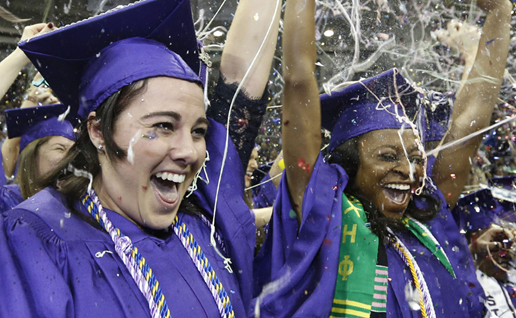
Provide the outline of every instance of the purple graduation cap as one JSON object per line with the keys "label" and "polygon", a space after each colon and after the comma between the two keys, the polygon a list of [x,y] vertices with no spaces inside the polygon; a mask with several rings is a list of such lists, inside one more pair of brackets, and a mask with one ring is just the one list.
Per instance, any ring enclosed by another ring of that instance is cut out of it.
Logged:
{"label": "purple graduation cap", "polygon": [[401,75],[397,69],[392,69],[377,76],[360,81],[342,89],[334,91],[331,95],[325,94],[320,97],[321,103],[322,127],[332,132],[329,148],[330,153],[339,145],[352,138],[374,130],[388,129],[411,128],[402,118],[406,118],[412,122],[418,119],[419,100],[423,94],[417,90]]}
{"label": "purple graduation cap", "polygon": [[64,104],[71,107],[72,113],[76,113],[83,119],[108,97],[123,87],[137,80],[159,76],[167,76],[204,84],[204,77],[206,66],[200,59],[207,61],[206,54],[201,52],[201,44],[197,41],[191,11],[190,2],[186,0],[146,0],[115,9],[104,14],[75,23],[20,43],[19,46],[31,60]]}
{"label": "purple graduation cap", "polygon": [[49,105],[5,110],[8,137],[11,138],[21,137],[20,144],[20,153],[29,144],[33,141],[44,137],[53,136],[62,136],[74,141],[76,140],[76,133],[71,122],[76,122],[73,117],[68,117],[60,120],[59,116],[67,112],[67,107],[62,104],[57,104],[53,105]]}

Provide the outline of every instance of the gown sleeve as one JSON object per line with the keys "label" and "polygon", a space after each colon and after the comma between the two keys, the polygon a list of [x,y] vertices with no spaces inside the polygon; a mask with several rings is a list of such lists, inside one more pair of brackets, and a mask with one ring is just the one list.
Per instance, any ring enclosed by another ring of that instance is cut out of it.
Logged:
{"label": "gown sleeve", "polygon": [[0,230],[0,285],[3,290],[0,299],[0,312],[7,317],[51,317],[55,318],[74,317],[74,307],[71,292],[62,274],[65,269],[67,247],[38,216],[24,210],[11,210],[8,217],[4,214],[0,219],[2,226]]}
{"label": "gown sleeve", "polygon": [[[269,95],[266,88],[263,95],[260,99],[254,99],[250,98],[241,90],[236,97],[234,105],[231,114],[229,132],[231,139],[237,150],[243,167],[245,172],[252,151],[254,147],[259,128],[266,110]],[[227,116],[238,85],[234,84],[226,84],[221,76],[210,101],[211,105],[208,109],[207,115],[216,121],[225,125],[227,124]]]}
{"label": "gown sleeve", "polygon": [[[332,303],[337,271],[342,217],[342,192],[349,178],[340,166],[327,164],[320,155],[313,170],[310,181],[306,189],[303,201],[303,218],[298,232],[298,224],[289,196],[287,184],[284,179],[281,180],[266,240],[254,263],[254,303],[252,307],[260,311],[260,317],[328,317]],[[248,315],[254,318],[254,312]]]}
{"label": "gown sleeve", "polygon": [[14,184],[6,185],[0,186],[0,213],[12,209],[24,200],[22,196],[18,185]]}
{"label": "gown sleeve", "polygon": [[262,184],[256,188],[253,189],[253,200],[255,208],[264,208],[268,207],[273,206],[278,192],[278,190],[274,184],[271,180],[270,176],[267,172],[267,174],[261,181]]}

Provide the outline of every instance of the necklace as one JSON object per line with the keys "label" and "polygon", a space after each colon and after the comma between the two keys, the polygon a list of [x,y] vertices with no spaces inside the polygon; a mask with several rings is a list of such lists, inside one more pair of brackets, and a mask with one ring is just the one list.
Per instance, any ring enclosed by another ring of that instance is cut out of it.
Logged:
{"label": "necklace", "polygon": [[[114,227],[108,218],[93,189],[89,194],[85,193],[81,200],[82,204],[86,207],[88,211],[110,235],[115,245],[115,250],[129,271],[133,279],[148,302],[152,318],[170,318],[170,311],[158,281],[145,259],[131,241],[129,237],[124,235],[118,228]],[[226,318],[234,318],[234,312],[228,295],[216,275],[207,258],[185,224],[176,216],[172,225],[175,233],[181,241],[212,294],[217,305],[221,317]]]}

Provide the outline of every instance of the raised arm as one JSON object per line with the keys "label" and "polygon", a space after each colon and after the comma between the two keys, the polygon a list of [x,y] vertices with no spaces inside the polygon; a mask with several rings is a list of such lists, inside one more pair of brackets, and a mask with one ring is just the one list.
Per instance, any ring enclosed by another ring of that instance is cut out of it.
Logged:
{"label": "raised arm", "polygon": [[465,63],[460,85],[458,92],[462,89],[471,71],[473,65],[474,65],[481,33],[478,27],[457,21],[458,20],[452,20],[447,25],[447,30],[442,29],[437,34],[438,40],[452,49],[455,53],[459,54],[460,57]]}
{"label": "raised arm", "polygon": [[225,78],[227,83],[235,83],[240,84],[263,43],[263,46],[248,76],[244,82],[242,87],[244,92],[251,98],[260,98],[263,94],[268,81],[278,36],[279,21],[281,13],[281,0],[241,0],[238,5],[231,27],[228,33],[227,40],[222,54],[220,70]]}
{"label": "raised arm", "polygon": [[302,220],[302,204],[304,193],[319,153],[319,148],[321,143],[320,124],[321,119],[318,87],[314,74],[316,59],[315,34],[315,0],[287,0],[284,21],[283,48],[283,74],[285,83],[284,88],[282,135],[286,177],[291,200],[299,222]]}
{"label": "raised arm", "polygon": [[[222,76],[227,84],[242,85],[242,89],[236,98],[230,117],[229,133],[241,159],[242,167],[246,169],[268,101],[268,96],[265,90],[268,81],[273,58],[276,47],[278,33],[281,4],[281,0],[240,0],[223,50],[220,69]],[[227,124],[230,103],[234,98],[236,88],[232,85],[225,85],[219,81],[207,115],[220,123]],[[247,78],[243,79],[247,72]]]}
{"label": "raised arm", "polygon": [[[30,61],[20,49],[16,48],[10,55],[0,62],[0,74],[3,74],[0,77],[0,96],[4,96],[15,80],[22,68],[26,66]],[[35,25],[27,26],[24,31],[20,40],[24,40],[32,37],[36,35],[41,32],[47,32],[53,29],[54,26],[51,24],[40,23]]]}
{"label": "raised arm", "polygon": [[[505,68],[510,40],[510,25],[512,5],[509,0],[480,0],[476,2],[487,14],[474,63],[467,80],[458,94],[455,103],[451,120],[450,130],[444,144],[460,139],[488,126],[498,97]],[[443,194],[450,207],[454,207],[467,181],[471,166],[470,160],[475,154],[482,139],[480,135],[440,152],[434,167],[435,179],[437,185]]]}
{"label": "raised arm", "polygon": [[[10,55],[0,62],[0,89],[0,96],[4,96],[12,85],[19,73],[30,61],[22,51],[17,47]],[[2,159],[4,170],[5,171],[0,173],[5,173],[6,177],[11,177],[14,172],[15,167],[18,156],[19,148],[20,138],[11,139],[7,138],[3,144],[1,149],[2,153]],[[51,23],[41,23],[25,27],[24,31],[20,40],[31,38],[39,34],[48,32],[54,29],[54,25]],[[25,106],[29,107],[30,105]]]}

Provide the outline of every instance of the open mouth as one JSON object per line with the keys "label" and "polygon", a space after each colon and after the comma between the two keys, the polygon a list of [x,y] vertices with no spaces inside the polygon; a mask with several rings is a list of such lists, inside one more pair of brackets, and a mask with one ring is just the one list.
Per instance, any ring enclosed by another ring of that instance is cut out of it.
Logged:
{"label": "open mouth", "polygon": [[185,181],[186,176],[183,174],[178,174],[166,172],[158,172],[151,177],[151,183],[155,190],[157,197],[161,200],[163,205],[167,207],[173,207],[179,200],[179,185]]}
{"label": "open mouth", "polygon": [[410,192],[411,188],[410,185],[406,184],[387,184],[383,186],[383,191],[388,200],[392,202],[393,204],[398,205],[405,205],[410,197]]}

